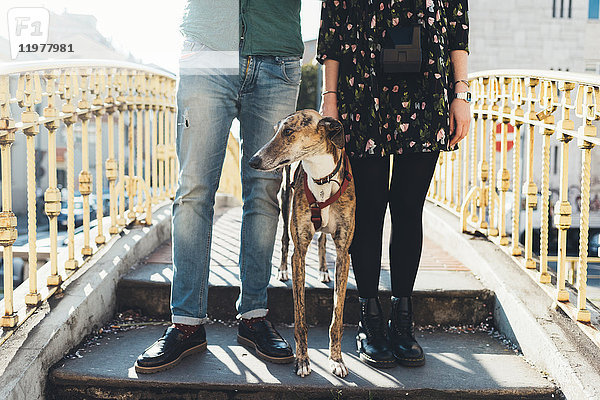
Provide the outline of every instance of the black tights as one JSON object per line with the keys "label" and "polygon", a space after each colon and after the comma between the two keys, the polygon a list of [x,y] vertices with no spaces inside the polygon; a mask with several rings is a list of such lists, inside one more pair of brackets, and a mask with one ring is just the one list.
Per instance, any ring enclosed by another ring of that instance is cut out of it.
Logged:
{"label": "black tights", "polygon": [[422,212],[427,191],[434,172],[439,153],[414,153],[394,156],[391,184],[389,182],[389,157],[351,159],[351,163],[356,191],[356,224],[354,237],[350,250],[353,268],[360,297],[377,297],[381,265],[383,224],[388,202],[391,215],[390,262],[392,293],[396,297],[411,296],[421,255],[423,237],[422,224]]}

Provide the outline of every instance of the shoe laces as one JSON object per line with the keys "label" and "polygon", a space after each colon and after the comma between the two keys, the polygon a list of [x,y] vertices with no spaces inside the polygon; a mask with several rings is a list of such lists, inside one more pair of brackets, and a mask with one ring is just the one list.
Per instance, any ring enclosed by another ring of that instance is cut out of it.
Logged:
{"label": "shoe laces", "polygon": [[402,336],[404,335],[413,336],[413,325],[412,321],[411,314],[408,312],[397,311],[396,314],[397,318],[392,319],[392,327],[395,333]]}
{"label": "shoe laces", "polygon": [[386,337],[383,321],[383,319],[380,315],[372,316],[365,315],[364,318],[365,323],[363,324],[363,328],[366,332],[369,339],[377,339],[381,338],[385,339]]}

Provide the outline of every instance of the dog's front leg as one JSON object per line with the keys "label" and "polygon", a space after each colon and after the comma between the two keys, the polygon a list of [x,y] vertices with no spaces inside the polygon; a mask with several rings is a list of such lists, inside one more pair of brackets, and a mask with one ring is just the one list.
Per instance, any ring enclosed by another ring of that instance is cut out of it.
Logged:
{"label": "dog's front leg", "polygon": [[321,282],[326,283],[330,282],[329,272],[328,271],[326,257],[326,233],[322,232],[318,240],[318,251],[320,267],[320,278]]}
{"label": "dog's front leg", "polygon": [[342,358],[341,349],[341,343],[343,331],[343,320],[344,304],[348,278],[349,270],[349,256],[348,252],[349,242],[347,234],[339,237],[341,232],[337,231],[334,237],[334,241],[336,245],[337,254],[335,268],[335,277],[334,304],[332,320],[329,331],[330,341],[329,347],[330,353],[329,359],[330,367],[330,371],[335,375],[341,377],[347,376],[348,370]]}
{"label": "dog's front leg", "polygon": [[305,315],[305,257],[309,242],[305,243],[294,243],[295,246],[292,261],[293,293],[294,303],[295,325],[296,359],[296,371],[297,375],[304,377],[311,373],[307,344],[307,329]]}
{"label": "dog's front leg", "polygon": [[281,259],[278,274],[278,279],[285,282],[289,280],[287,268],[287,263],[289,247],[289,218],[291,198],[291,185],[290,178],[291,170],[290,165],[286,166],[284,171],[285,177],[284,185],[281,192],[281,211],[283,222],[283,233],[281,241],[282,245]]}

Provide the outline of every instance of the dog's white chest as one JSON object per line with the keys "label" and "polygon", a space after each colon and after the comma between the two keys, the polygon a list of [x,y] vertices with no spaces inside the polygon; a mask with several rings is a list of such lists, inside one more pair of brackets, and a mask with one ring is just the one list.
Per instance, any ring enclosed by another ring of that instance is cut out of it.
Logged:
{"label": "dog's white chest", "polygon": [[[308,185],[309,189],[312,193],[318,202],[324,202],[331,197],[335,189],[339,189],[338,185],[334,182],[330,182],[322,185],[317,185],[310,177],[306,177],[309,179]],[[321,209],[321,231],[325,231],[330,221],[330,206]]]}

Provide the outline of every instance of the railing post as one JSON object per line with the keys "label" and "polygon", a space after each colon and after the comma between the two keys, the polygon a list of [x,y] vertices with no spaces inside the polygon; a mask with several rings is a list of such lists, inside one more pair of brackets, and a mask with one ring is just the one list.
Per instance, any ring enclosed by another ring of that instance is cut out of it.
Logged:
{"label": "railing post", "polygon": [[142,191],[143,185],[141,181],[144,176],[143,166],[144,134],[144,122],[143,113],[144,107],[142,95],[144,91],[144,77],[140,73],[136,74],[134,79],[136,96],[134,97],[137,121],[137,130],[136,149],[137,165],[136,174],[131,173],[135,176],[136,188],[135,194],[137,198],[137,203],[135,207],[135,212],[138,214],[142,213],[144,209],[142,202]]}
{"label": "railing post", "polygon": [[[124,117],[125,113],[128,109],[126,97],[124,95],[127,89],[127,76],[124,71],[119,69],[117,72],[117,98],[119,114],[118,119],[118,136],[119,160],[118,164],[119,170],[119,182],[118,186],[121,190],[116,193],[117,199],[121,194],[122,191],[124,195],[127,183],[125,180],[125,138]],[[122,196],[122,201],[118,202],[118,217],[117,222],[119,226],[125,226],[126,222],[125,217],[125,195]]]}
{"label": "railing post", "polygon": [[[528,99],[529,104],[528,109],[528,132],[527,136],[528,140],[527,171],[527,180],[523,186],[523,193],[526,197],[527,214],[526,215],[525,246],[525,265],[527,269],[536,269],[536,263],[533,259],[533,211],[537,206],[537,196],[538,190],[533,178],[534,162],[534,149],[535,127],[532,122],[536,119],[535,107],[536,95],[536,88],[540,81],[536,78],[529,78],[529,83],[530,93]],[[546,270],[545,276],[542,272],[540,278],[540,282],[545,283],[550,282],[550,277]]]}
{"label": "railing post", "polygon": [[[458,159],[456,163],[458,167],[456,169],[457,173],[456,186],[456,191],[454,204],[454,208],[457,212],[461,210],[462,199],[465,194],[466,196],[466,189],[463,193],[463,180],[466,176],[468,180],[468,156],[467,157],[466,164],[463,161],[464,157],[463,154],[468,155],[468,145],[469,135],[467,135],[463,140],[463,146],[460,147],[458,151],[458,156],[454,157]],[[463,167],[465,169],[465,173],[463,178]],[[464,165],[467,165],[466,169]]]}
{"label": "railing post", "polygon": [[[557,275],[557,300],[564,302],[569,301],[569,295],[565,288],[566,248],[567,233],[571,223],[572,208],[568,200],[568,174],[569,144],[572,138],[563,131],[558,139],[561,143],[561,160],[560,197],[560,201],[555,204],[554,213],[555,224],[559,230],[558,256]],[[561,88],[564,92],[562,108],[562,118],[557,125],[558,128],[564,130],[574,130],[574,123],[570,118],[571,98],[571,92],[575,86],[572,82],[564,82]]]}
{"label": "railing post", "polygon": [[[74,214],[74,194],[75,190],[74,185],[75,174],[74,169],[74,137],[73,126],[77,120],[76,108],[72,102],[73,98],[73,93],[78,93],[77,77],[71,70],[64,78],[64,90],[61,90],[61,97],[67,101],[62,108],[62,113],[70,115],[63,120],[67,128],[67,181],[68,203],[68,218],[67,222],[68,238],[68,258],[65,263],[65,270],[73,270],[78,268],[78,262],[74,257],[74,231],[75,227]],[[55,286],[60,284],[61,280],[60,276],[53,277],[52,275],[48,277],[48,286]]]}
{"label": "railing post", "polygon": [[497,228],[497,223],[495,219],[496,215],[496,199],[497,195],[496,190],[496,130],[497,122],[499,118],[498,114],[499,108],[498,104],[499,83],[497,77],[493,77],[490,82],[489,93],[490,102],[489,111],[491,118],[489,149],[489,172],[488,213],[488,217],[489,221],[488,226],[488,236],[498,236],[499,232]]}
{"label": "railing post", "polygon": [[[471,156],[469,161],[468,151],[465,154],[465,183],[463,191],[465,198],[471,186],[473,187],[477,186],[477,143],[478,129],[481,105],[480,106],[481,99],[480,95],[481,91],[479,80],[474,80],[472,83],[475,101],[472,106],[473,124],[471,133],[470,146]],[[470,219],[473,223],[477,222],[477,217],[476,202],[471,202],[470,209]],[[468,172],[469,164],[471,169],[470,178]],[[480,193],[476,196],[479,197]]]}
{"label": "railing post", "polygon": [[444,154],[442,153],[438,159],[439,178],[437,195],[439,203],[443,202],[446,195],[446,191],[444,187],[444,179],[445,177],[444,172],[444,168],[446,168],[446,166],[444,162]]}
{"label": "railing post", "polygon": [[[591,172],[591,150],[594,146],[592,143],[584,140],[578,139],[578,145],[582,151],[581,205],[580,224],[580,237],[579,258],[577,274],[577,312],[576,319],[581,322],[590,322],[591,318],[591,314],[586,305],[587,279],[587,268],[589,221],[590,186]],[[594,110],[600,112],[600,93],[597,94],[598,105],[594,104],[594,98],[593,88],[588,86],[579,85],[577,99],[577,114],[584,118],[584,125],[578,128],[578,132],[586,137],[596,137],[597,133],[597,128],[592,124],[595,119],[600,119],[600,115],[596,116]]]}
{"label": "railing post", "polygon": [[[549,229],[549,172],[550,168],[549,164],[550,154],[550,136],[554,133],[554,129],[544,128],[543,133],[542,170],[542,180],[541,195],[542,199],[540,213],[541,217],[540,238],[540,282],[550,277],[545,278],[548,273],[548,251]],[[553,99],[552,97],[554,82],[544,81],[541,83],[540,96],[540,104],[546,109],[536,115],[537,119],[542,120],[549,125],[553,125],[555,121],[552,112],[555,112],[552,105]]]}
{"label": "railing post", "polygon": [[103,144],[102,135],[102,117],[104,114],[104,101],[101,97],[106,85],[105,80],[106,72],[101,69],[93,72],[93,93],[95,97],[92,102],[95,109],[93,113],[95,117],[96,141],[95,146],[96,160],[95,164],[96,170],[96,204],[97,210],[96,214],[97,220],[97,234],[95,240],[96,245],[99,246],[105,243],[105,237],[103,233],[103,175],[102,148]]}
{"label": "railing post", "polygon": [[[144,116],[145,138],[144,142],[145,146],[144,154],[145,158],[144,162],[145,166],[144,171],[144,177],[145,183],[148,187],[151,194],[151,164],[150,160],[151,148],[151,125],[150,121],[151,97],[151,83],[152,75],[148,74],[144,74]],[[150,203],[152,203],[151,197],[146,197],[145,202],[146,207]]]}
{"label": "railing post", "polygon": [[450,162],[447,167],[447,171],[449,171],[449,185],[448,183],[449,189],[449,198],[447,202],[450,208],[454,208],[454,198],[456,193],[455,188],[455,181],[454,177],[456,169],[455,167],[456,157],[456,151],[452,151],[449,155]]}
{"label": "railing post", "polygon": [[82,169],[78,177],[79,183],[79,191],[83,198],[83,223],[84,243],[81,252],[84,257],[91,256],[93,251],[90,245],[90,198],[92,183],[92,177],[89,171],[89,156],[88,133],[88,127],[90,116],[90,105],[87,99],[89,71],[85,70],[81,75],[81,98],[78,104],[79,113],[79,118],[82,123]]}
{"label": "railing post", "polygon": [[36,191],[35,138],[39,131],[39,115],[33,109],[36,103],[41,102],[41,89],[39,81],[39,75],[28,73],[23,76],[18,77],[25,80],[24,91],[16,96],[23,99],[19,102],[19,107],[25,107],[26,109],[21,115],[21,120],[24,126],[22,131],[26,136],[27,158],[27,204],[28,226],[28,244],[29,250],[28,254],[29,274],[29,293],[26,298],[26,304],[33,306],[37,305],[40,301],[41,297],[37,290],[37,224]]}
{"label": "railing post", "polygon": [[4,303],[5,307],[4,314],[0,322],[0,326],[7,328],[11,328],[16,326],[18,322],[18,315],[14,312],[13,301],[13,252],[12,246],[17,238],[17,220],[15,215],[12,211],[11,156],[11,147],[14,142],[16,129],[14,121],[10,115],[10,101],[9,76],[0,76],[0,143],[2,186],[2,210],[0,213],[0,243],[3,247],[4,287]]}
{"label": "railing post", "polygon": [[521,137],[520,133],[523,123],[521,120],[524,116],[524,111],[521,106],[526,95],[523,77],[513,79],[512,94],[512,100],[516,107],[513,113],[514,134],[513,141],[513,195],[512,238],[511,237],[512,245],[511,253],[514,257],[522,254],[519,244],[519,239],[520,233],[519,228],[521,201],[520,202],[521,182],[520,157],[521,157]]}
{"label": "railing post", "polygon": [[158,165],[159,161],[158,154],[158,136],[159,122],[157,102],[159,77],[154,75],[151,79],[151,107],[153,115],[152,124],[152,179],[151,184],[152,202],[155,204],[159,202],[159,188],[158,184],[159,180],[158,175]]}
{"label": "railing post", "polygon": [[115,80],[116,69],[112,68],[107,72],[108,82],[108,88],[107,97],[105,98],[106,110],[108,117],[108,157],[105,162],[105,166],[106,176],[109,183],[110,209],[110,218],[111,222],[109,230],[109,234],[113,235],[118,233],[117,218],[117,200],[115,190],[115,184],[117,177],[117,162],[115,158],[114,145],[114,113],[116,109],[115,102],[113,95]]}
{"label": "railing post", "polygon": [[[489,204],[488,197],[487,181],[489,176],[489,167],[486,158],[486,141],[487,123],[489,116],[487,113],[482,113],[482,128],[481,151],[481,160],[479,163],[479,184],[480,184],[478,200],[479,214],[479,229],[488,229],[488,223],[486,219],[486,208]],[[486,77],[482,79],[483,83],[483,88],[482,95],[483,103],[480,108],[486,111],[489,107],[487,100],[489,96],[488,93],[489,78]]]}
{"label": "railing post", "polygon": [[[44,124],[48,131],[48,167],[49,185],[44,194],[45,208],[45,212],[49,219],[50,251],[50,261],[51,271],[48,284],[54,286],[59,285],[62,279],[58,275],[58,262],[57,258],[58,246],[57,240],[58,232],[57,219],[61,211],[61,194],[57,187],[56,143],[56,132],[60,124],[57,119],[59,115],[58,110],[55,106],[55,83],[59,75],[59,71],[53,71],[45,75],[46,83],[46,90],[48,94],[48,104],[44,111],[44,117],[49,121]],[[37,299],[32,297],[31,302]]]}
{"label": "railing post", "polygon": [[497,176],[497,188],[500,193],[500,203],[498,208],[499,222],[499,243],[504,246],[508,245],[508,238],[506,232],[506,193],[510,187],[510,175],[507,166],[507,145],[508,125],[510,121],[511,110],[508,104],[509,91],[508,87],[510,79],[505,77],[501,79],[502,88],[501,93],[502,112],[501,133],[501,164]]}
{"label": "railing post", "polygon": [[166,86],[165,78],[161,77],[159,83],[158,118],[157,116],[158,124],[158,142],[157,149],[158,169],[158,182],[157,186],[158,190],[158,198],[162,200],[167,198],[165,183],[167,156],[164,131],[165,133],[165,84]]}
{"label": "railing post", "polygon": [[127,75],[127,84],[126,91],[129,96],[126,97],[129,123],[128,130],[128,147],[129,151],[128,168],[128,175],[126,189],[129,197],[127,217],[133,220],[135,220],[136,215],[134,209],[134,201],[137,190],[136,189],[134,162],[135,162],[134,122],[134,116],[133,112],[135,108],[135,99],[132,93],[134,89],[135,79],[135,75],[132,71],[133,76]]}

